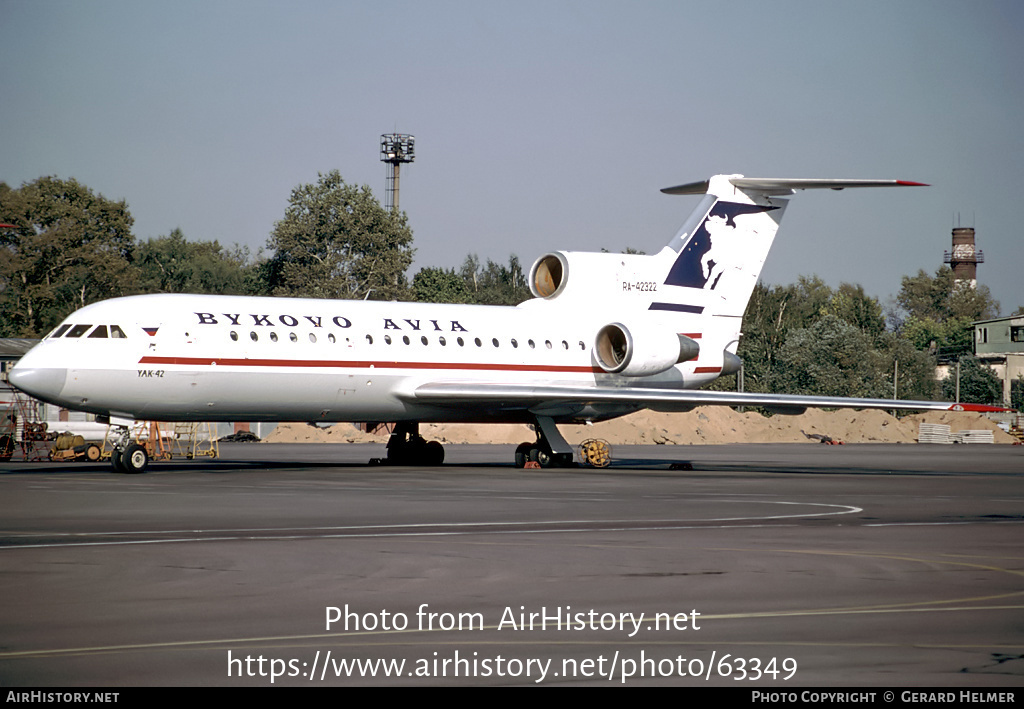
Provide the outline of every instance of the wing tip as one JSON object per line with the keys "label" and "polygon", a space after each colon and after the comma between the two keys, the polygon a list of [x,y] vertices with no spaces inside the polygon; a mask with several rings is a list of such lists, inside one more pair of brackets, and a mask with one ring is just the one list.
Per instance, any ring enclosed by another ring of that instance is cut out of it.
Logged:
{"label": "wing tip", "polygon": [[966,403],[955,403],[944,410],[948,411],[963,412],[994,413],[1003,412],[1011,412],[1015,409],[990,405]]}

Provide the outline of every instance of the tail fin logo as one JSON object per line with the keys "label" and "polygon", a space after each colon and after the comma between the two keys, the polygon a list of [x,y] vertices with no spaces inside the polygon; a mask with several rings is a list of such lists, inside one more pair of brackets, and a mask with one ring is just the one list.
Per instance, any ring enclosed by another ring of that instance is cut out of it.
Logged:
{"label": "tail fin logo", "polygon": [[749,252],[747,240],[758,237],[756,231],[736,226],[736,218],[752,214],[760,214],[779,209],[774,206],[765,206],[718,201],[712,208],[702,223],[680,250],[679,255],[670,270],[665,281],[666,285],[712,290],[720,283],[723,276],[731,269],[738,269]]}

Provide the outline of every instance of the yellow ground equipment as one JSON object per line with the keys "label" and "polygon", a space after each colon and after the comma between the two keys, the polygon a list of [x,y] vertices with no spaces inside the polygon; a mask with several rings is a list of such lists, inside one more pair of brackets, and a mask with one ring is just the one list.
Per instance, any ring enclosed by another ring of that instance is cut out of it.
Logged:
{"label": "yellow ground equipment", "polygon": [[579,458],[582,463],[594,467],[606,467],[610,464],[611,458],[611,446],[607,441],[600,439],[588,439],[579,445]]}
{"label": "yellow ground equipment", "polygon": [[49,460],[54,461],[82,461],[95,462],[101,459],[101,444],[94,442],[86,442],[83,436],[69,433],[61,433],[56,438],[49,454]]}

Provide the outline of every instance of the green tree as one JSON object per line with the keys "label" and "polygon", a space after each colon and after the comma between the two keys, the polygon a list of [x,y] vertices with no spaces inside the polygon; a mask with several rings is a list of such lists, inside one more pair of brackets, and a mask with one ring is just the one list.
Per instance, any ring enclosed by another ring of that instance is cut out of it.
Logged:
{"label": "green tree", "polygon": [[897,297],[897,302],[907,316],[930,320],[941,323],[950,318],[958,317],[972,321],[995,318],[999,310],[999,303],[993,299],[987,286],[980,285],[975,288],[963,283],[957,283],[951,269],[943,264],[936,272],[934,277],[928,275],[924,270],[920,270],[916,276],[904,276],[901,283],[901,290]]}
{"label": "green tree", "polygon": [[833,300],[834,292],[820,277],[813,276],[800,276],[792,291],[793,301],[789,309],[791,327],[807,327],[815,322],[828,312],[828,305]]}
{"label": "green tree", "polygon": [[[998,405],[1002,403],[1003,387],[1001,382],[993,371],[980,363],[978,359],[972,355],[967,355],[960,358],[959,363],[959,402],[968,403]],[[955,365],[951,365],[949,374],[942,382],[942,390],[943,398],[949,401],[956,401],[956,389],[957,377]]]}
{"label": "green tree", "polygon": [[891,379],[886,376],[889,364],[874,347],[874,342],[869,335],[834,315],[826,315],[809,327],[791,331],[777,357],[777,365],[772,377],[774,390],[780,392],[831,396],[883,398],[891,394]]}
{"label": "green tree", "polygon": [[173,229],[169,235],[151,239],[139,245],[136,261],[139,267],[141,288],[144,292],[174,293],[247,294],[252,292],[254,267],[247,249],[238,247],[233,250],[226,250],[216,241],[191,242],[186,240],[180,229]]}
{"label": "green tree", "polygon": [[300,185],[293,190],[283,219],[276,223],[266,247],[274,252],[262,270],[267,292],[276,295],[334,298],[389,300],[405,298],[410,294],[405,274],[413,259],[412,234],[404,214],[396,214],[384,209],[367,186],[359,187],[346,184],[336,170],[319,177],[317,183]]}
{"label": "green tree", "polygon": [[[916,348],[908,341],[891,332],[883,332],[876,341],[881,365],[887,369],[881,373],[891,384],[893,375],[899,376],[895,392],[898,399],[929,400],[937,400],[939,393],[935,376],[935,358],[926,351],[922,351]],[[892,396],[891,386],[885,397]]]}
{"label": "green tree", "polygon": [[507,266],[496,263],[489,259],[482,268],[476,254],[470,254],[466,258],[459,272],[474,303],[497,305],[516,305],[530,298],[531,296],[522,267],[518,258],[515,254],[510,255]]}
{"label": "green tree", "polygon": [[16,228],[0,230],[0,334],[7,336],[37,337],[43,335],[73,310],[98,300],[137,292],[137,270],[134,265],[135,240],[131,232],[133,220],[124,201],[111,201],[72,179],[64,180],[51,176],[39,178],[14,189],[0,182],[0,222],[12,224]]}
{"label": "green tree", "polygon": [[973,288],[966,284],[955,280],[952,270],[947,266],[941,266],[932,277],[921,269],[916,276],[904,276],[897,302],[901,311],[894,320],[899,333],[919,349],[925,349],[941,357],[957,356],[973,351],[973,332],[972,321],[996,318],[1000,306],[992,297],[988,288],[982,285]]}
{"label": "green tree", "polygon": [[882,312],[882,307],[876,299],[867,295],[861,285],[855,285],[847,283],[841,283],[839,289],[833,293],[824,309],[825,313],[835,315],[874,338],[880,337],[885,329],[885,319]]}
{"label": "green tree", "polygon": [[1024,411],[1024,375],[1018,375],[1015,379],[1011,381],[1011,397],[1010,406],[1018,411]]}
{"label": "green tree", "polygon": [[[749,391],[771,391],[773,378],[778,364],[778,357],[791,331],[810,326],[826,314],[836,294],[817,276],[801,276],[796,284],[769,287],[759,282],[754,289],[743,318],[743,333],[736,353],[744,361],[744,386]],[[724,388],[734,388],[733,379],[723,379],[719,387]]]}
{"label": "green tree", "polygon": [[463,279],[467,291],[472,299],[470,302],[476,302],[476,295],[479,290],[479,274],[480,268],[479,259],[476,254],[468,254],[459,270],[459,275]]}
{"label": "green tree", "polygon": [[952,270],[944,266],[936,272],[935,278],[929,275],[922,269],[914,276],[903,276],[897,300],[898,305],[907,316],[939,323],[949,315],[947,303],[954,282]]}
{"label": "green tree", "polygon": [[954,317],[940,321],[912,316],[904,321],[899,334],[918,349],[939,356],[953,356],[973,352],[973,329],[970,318]]}
{"label": "green tree", "polygon": [[[767,286],[758,281],[747,306],[743,321],[743,333],[740,339],[737,353],[744,363],[744,386],[747,391],[769,392],[770,381],[775,368],[778,353],[784,344],[792,321],[791,310],[795,296],[795,288],[791,286]],[[736,388],[732,378],[721,378],[715,382],[715,388]]]}
{"label": "green tree", "polygon": [[412,281],[412,289],[415,300],[419,302],[452,303],[465,303],[469,301],[469,294],[464,281],[453,269],[446,270],[442,268],[424,267],[414,277]]}

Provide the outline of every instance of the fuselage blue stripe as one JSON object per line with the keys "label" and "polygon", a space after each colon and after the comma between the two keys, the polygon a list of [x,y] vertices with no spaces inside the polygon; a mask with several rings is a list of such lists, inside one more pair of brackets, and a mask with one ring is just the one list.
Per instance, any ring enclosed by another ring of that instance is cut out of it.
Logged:
{"label": "fuselage blue stripe", "polygon": [[681,312],[697,314],[701,314],[704,310],[704,306],[697,306],[681,304],[654,302],[649,306],[649,310]]}

